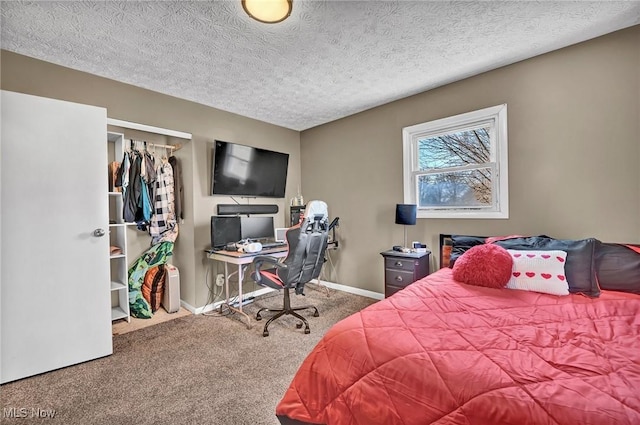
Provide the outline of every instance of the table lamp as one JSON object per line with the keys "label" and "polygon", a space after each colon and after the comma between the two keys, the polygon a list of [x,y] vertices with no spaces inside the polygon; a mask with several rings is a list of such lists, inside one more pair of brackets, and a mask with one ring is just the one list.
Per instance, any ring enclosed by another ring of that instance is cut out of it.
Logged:
{"label": "table lamp", "polygon": [[404,225],[404,243],[403,247],[407,249],[407,234],[406,225],[416,225],[417,209],[417,205],[413,204],[396,204],[396,210],[395,223]]}

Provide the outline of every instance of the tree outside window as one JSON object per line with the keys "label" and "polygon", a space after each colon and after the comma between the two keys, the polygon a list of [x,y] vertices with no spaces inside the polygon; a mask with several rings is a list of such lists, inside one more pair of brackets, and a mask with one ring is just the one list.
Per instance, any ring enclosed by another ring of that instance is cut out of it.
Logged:
{"label": "tree outside window", "polygon": [[404,171],[405,203],[417,203],[420,217],[447,218],[508,218],[506,104],[409,127],[403,128],[404,150]]}

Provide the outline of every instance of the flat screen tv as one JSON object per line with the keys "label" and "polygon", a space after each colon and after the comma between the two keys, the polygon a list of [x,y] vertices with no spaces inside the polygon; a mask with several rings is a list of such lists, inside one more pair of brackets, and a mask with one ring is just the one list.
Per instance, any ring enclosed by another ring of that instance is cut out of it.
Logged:
{"label": "flat screen tv", "polygon": [[285,194],[289,154],[222,141],[216,140],[213,155],[212,180],[212,195],[219,195],[257,197],[284,198]]}

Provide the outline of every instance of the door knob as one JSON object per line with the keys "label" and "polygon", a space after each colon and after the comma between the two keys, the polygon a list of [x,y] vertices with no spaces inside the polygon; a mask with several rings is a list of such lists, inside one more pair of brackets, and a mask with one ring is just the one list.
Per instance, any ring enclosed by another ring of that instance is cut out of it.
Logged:
{"label": "door knob", "polygon": [[105,230],[101,228],[98,228],[94,230],[93,235],[96,237],[101,237],[105,235]]}

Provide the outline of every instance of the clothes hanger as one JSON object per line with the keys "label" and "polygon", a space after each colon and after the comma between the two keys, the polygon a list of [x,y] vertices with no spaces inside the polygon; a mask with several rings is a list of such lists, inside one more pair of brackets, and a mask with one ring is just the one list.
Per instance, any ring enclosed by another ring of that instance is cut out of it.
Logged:
{"label": "clothes hanger", "polygon": [[165,164],[168,162],[168,158],[167,151],[169,151],[169,150],[166,146],[164,149],[164,153],[162,157],[162,161],[164,165]]}

